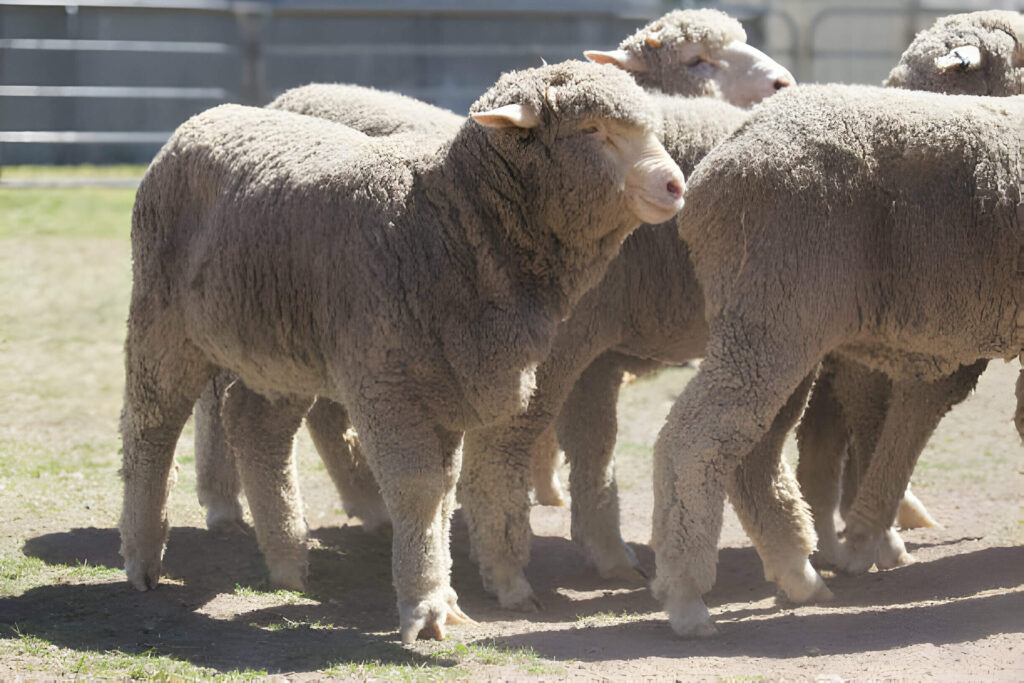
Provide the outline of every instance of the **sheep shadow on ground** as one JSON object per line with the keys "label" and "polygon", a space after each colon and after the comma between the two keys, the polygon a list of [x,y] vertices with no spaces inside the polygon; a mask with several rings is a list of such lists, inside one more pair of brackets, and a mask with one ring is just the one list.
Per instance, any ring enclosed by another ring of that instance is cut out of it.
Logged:
{"label": "sheep shadow on ground", "polygon": [[[503,610],[482,589],[476,567],[468,558],[467,543],[453,542],[453,583],[464,609],[482,624],[453,630],[455,639],[500,648],[532,648],[537,655],[557,660],[596,661],[644,656],[762,656],[771,658],[881,651],[904,645],[965,642],[1000,633],[1024,633],[1024,593],[1019,568],[1024,565],[1024,547],[994,547],[974,549],[885,572],[828,578],[837,599],[826,606],[795,608],[781,600],[771,600],[775,587],[764,580],[756,551],[749,547],[720,549],[716,587],[705,597],[716,616],[721,635],[708,640],[679,640],[672,633],[647,588],[597,579],[573,544],[565,538],[535,536],[528,573],[547,609],[528,616]],[[347,526],[314,529],[309,590],[303,594],[260,593],[243,587],[261,586],[266,572],[254,538],[244,534],[219,536],[198,528],[173,527],[165,560],[167,583],[144,595],[122,582],[42,586],[0,601],[0,637],[28,634],[81,651],[155,652],[219,670],[312,671],[350,662],[375,661],[385,664],[456,666],[447,655],[400,647],[396,638],[397,613],[390,575],[390,538]],[[24,553],[53,564],[120,567],[118,530],[89,528],[44,535],[25,542]],[[648,546],[636,545],[642,564],[652,559]]]}

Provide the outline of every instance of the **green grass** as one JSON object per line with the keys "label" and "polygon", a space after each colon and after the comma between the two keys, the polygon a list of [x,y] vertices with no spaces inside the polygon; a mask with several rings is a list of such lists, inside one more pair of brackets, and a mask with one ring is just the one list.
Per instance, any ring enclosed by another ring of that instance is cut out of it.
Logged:
{"label": "green grass", "polygon": [[104,238],[127,240],[130,234],[131,214],[135,191],[131,189],[103,188],[0,188],[0,239],[30,236]]}
{"label": "green grass", "polygon": [[20,670],[56,672],[65,677],[106,678],[122,678],[176,681],[184,679],[220,681],[243,680],[267,677],[267,671],[234,671],[223,673],[149,651],[133,654],[116,650],[101,652],[80,652],[55,645],[38,636],[21,634],[16,627],[10,637],[0,637],[0,659],[9,664],[17,663]]}
{"label": "green grass", "polygon": [[119,581],[124,577],[121,569],[90,564],[86,562],[70,565],[48,563],[40,559],[19,554],[4,554],[0,559],[0,597],[18,595],[37,587],[62,583],[90,583],[115,580]]}
{"label": "green grass", "polygon": [[0,167],[0,179],[11,180],[44,179],[117,178],[140,178],[146,170],[146,165],[98,165],[84,164],[72,166],[52,166],[28,165],[6,166]]}

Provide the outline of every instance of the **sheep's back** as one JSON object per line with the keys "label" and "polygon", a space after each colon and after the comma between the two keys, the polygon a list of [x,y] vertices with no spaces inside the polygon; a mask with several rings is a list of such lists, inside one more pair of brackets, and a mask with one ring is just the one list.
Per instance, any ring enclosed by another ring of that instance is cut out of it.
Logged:
{"label": "sheep's back", "polygon": [[[706,157],[691,176],[686,204],[678,217],[679,232],[691,247],[697,273],[713,315],[724,305],[741,307],[747,293],[773,292],[780,302],[796,299],[825,316],[845,317],[844,325],[883,334],[914,334],[926,328],[952,343],[974,344],[978,325],[993,331],[973,359],[1009,345],[1008,318],[1014,310],[1016,261],[1019,245],[1024,244],[1020,213],[1024,98],[975,98],[852,86],[804,86],[784,91],[761,106],[741,128]],[[988,300],[979,308],[979,292]]]}

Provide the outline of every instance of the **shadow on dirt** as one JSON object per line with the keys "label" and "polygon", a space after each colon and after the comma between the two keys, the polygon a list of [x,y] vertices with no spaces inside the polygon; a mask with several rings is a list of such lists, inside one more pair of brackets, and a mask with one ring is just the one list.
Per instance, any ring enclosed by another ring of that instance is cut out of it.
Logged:
{"label": "shadow on dirt", "polygon": [[[970,642],[993,634],[1024,632],[1024,592],[987,596],[984,592],[1021,586],[1024,547],[983,548],[882,573],[829,578],[839,610],[797,615],[782,601],[763,603],[774,595],[774,586],[764,580],[759,559],[752,548],[723,548],[719,554],[718,581],[706,601],[716,610],[720,636],[707,640],[681,640],[674,637],[662,615],[636,619],[659,608],[645,587],[598,580],[570,540],[535,536],[527,574],[547,608],[519,623],[509,622],[522,616],[504,611],[484,592],[460,530],[453,537],[453,582],[463,608],[480,622],[502,621],[519,632],[478,640],[499,648],[531,648],[542,657],[591,661],[648,656],[747,656],[784,657],[878,651],[919,643]],[[12,628],[76,650],[140,652],[148,650],[223,671],[239,668],[308,672],[341,663],[370,660],[398,664],[449,666],[456,662],[403,648],[396,641],[397,614],[391,580],[389,537],[346,526],[316,529],[312,535],[318,546],[311,551],[310,586],[302,601],[289,603],[280,596],[237,591],[237,585],[261,587],[266,572],[254,538],[245,534],[218,536],[199,528],[172,528],[165,560],[165,575],[176,580],[142,595],[123,582],[39,587],[16,597],[0,599],[0,635],[7,636]],[[121,566],[117,530],[88,528],[37,537],[25,543],[24,553],[52,564]],[[579,626],[579,617],[608,613],[633,616],[621,623],[604,626]],[[564,623],[562,629],[535,631],[530,623]],[[637,545],[642,566],[653,560],[649,548]],[[261,602],[275,602],[274,606],[254,609]],[[899,605],[941,600],[942,604]]]}

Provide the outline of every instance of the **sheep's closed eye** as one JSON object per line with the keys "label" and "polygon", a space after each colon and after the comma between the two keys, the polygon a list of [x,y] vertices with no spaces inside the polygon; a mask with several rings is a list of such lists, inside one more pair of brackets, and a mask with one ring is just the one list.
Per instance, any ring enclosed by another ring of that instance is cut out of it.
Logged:
{"label": "sheep's closed eye", "polygon": [[599,132],[599,128],[596,126],[586,126],[588,127],[580,128],[580,132],[586,135],[590,135],[595,134]]}

